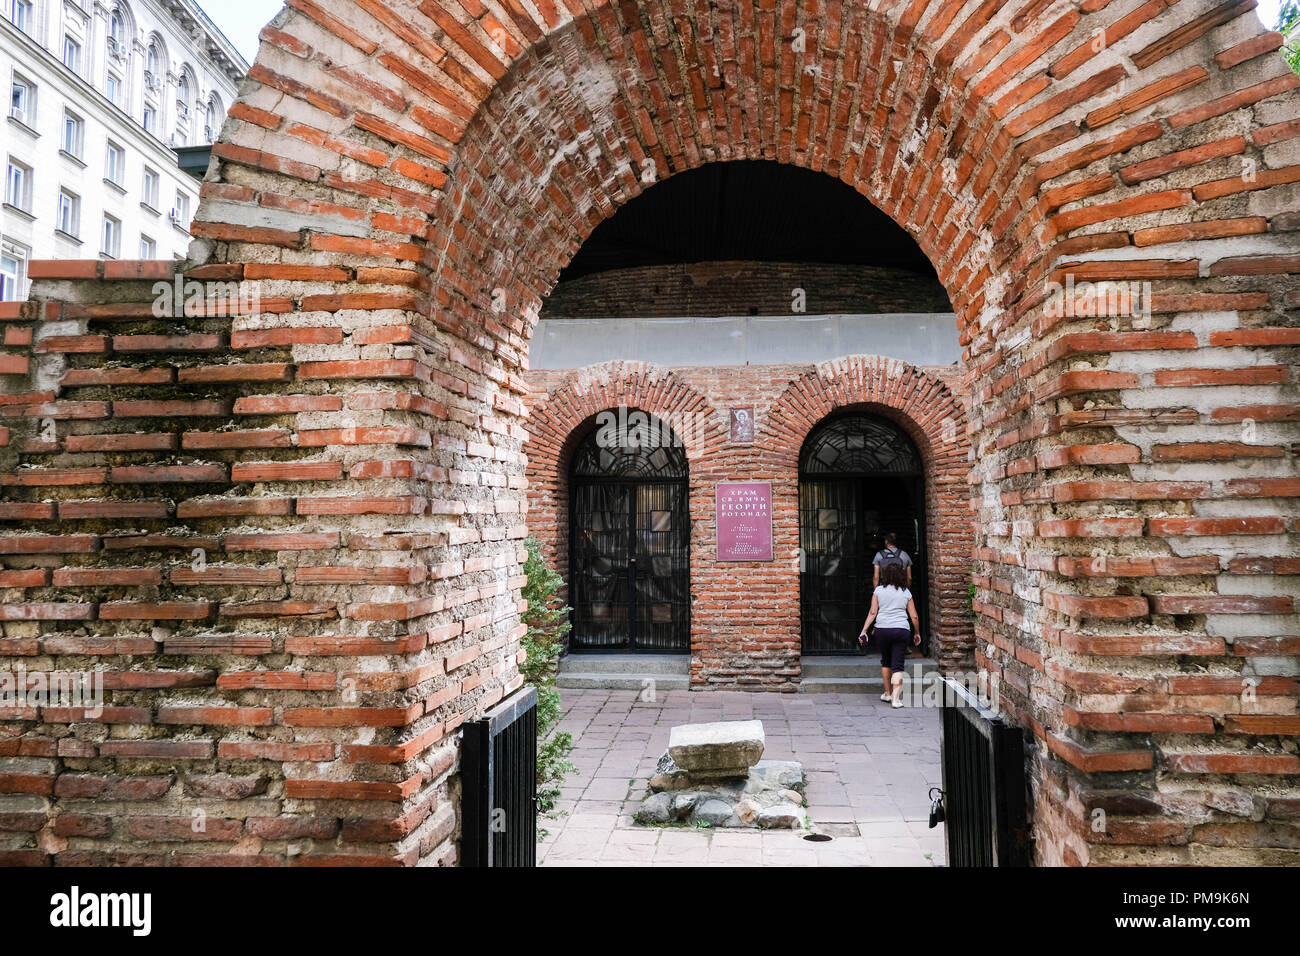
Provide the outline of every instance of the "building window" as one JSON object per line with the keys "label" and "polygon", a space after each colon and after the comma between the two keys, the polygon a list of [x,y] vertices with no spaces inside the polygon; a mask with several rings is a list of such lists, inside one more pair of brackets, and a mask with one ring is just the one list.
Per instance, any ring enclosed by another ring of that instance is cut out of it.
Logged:
{"label": "building window", "polygon": [[30,128],[35,121],[36,89],[35,85],[15,75],[11,83],[11,99],[10,116]]}
{"label": "building window", "polygon": [[2,242],[0,246],[0,301],[12,301],[25,299],[27,294],[27,266],[28,252],[26,248],[10,242]]}
{"label": "building window", "polygon": [[158,93],[162,90],[164,78],[163,71],[165,67],[156,41],[152,41],[147,48],[144,78],[145,82],[145,91],[147,95],[157,97]]}
{"label": "building window", "polygon": [[190,127],[190,107],[191,90],[188,76],[182,75],[178,82],[176,106],[176,128],[173,138],[173,146],[188,146]]}
{"label": "building window", "polygon": [[32,170],[27,166],[11,158],[8,163],[5,193],[5,203],[30,213],[32,192]]}
{"label": "building window", "polygon": [[156,254],[157,248],[155,240],[146,235],[142,234],[140,238],[139,253],[139,258],[147,260],[156,258]]}
{"label": "building window", "polygon": [[84,150],[84,142],[85,124],[83,119],[75,114],[65,110],[62,143],[63,150],[81,160]]}
{"label": "building window", "polygon": [[116,106],[121,106],[122,92],[122,80],[115,74],[111,72],[107,72],[105,90],[107,99]]}
{"label": "building window", "polygon": [[66,34],[64,38],[62,60],[64,65],[80,76],[82,60],[82,44],[76,39]]}
{"label": "building window", "polygon": [[124,180],[125,164],[125,152],[123,148],[109,140],[106,150],[105,171],[105,179],[116,185],[121,186]]}
{"label": "building window", "polygon": [[112,258],[116,258],[120,255],[121,222],[113,216],[105,215],[103,221],[101,244],[101,253]]}
{"label": "building window", "polygon": [[208,102],[205,117],[204,142],[214,142],[219,133],[222,119],[222,112],[218,101],[215,97]]}
{"label": "building window", "polygon": [[32,30],[33,20],[33,3],[29,0],[12,0],[10,7],[10,18],[13,24],[20,30],[30,35]]}
{"label": "building window", "polygon": [[157,212],[159,202],[159,174],[149,167],[145,167],[143,175],[142,194],[142,203]]}
{"label": "building window", "polygon": [[63,151],[78,159],[82,157],[84,141],[84,120],[75,114],[65,110],[64,115],[63,136],[61,146]]}
{"label": "building window", "polygon": [[69,236],[78,239],[80,222],[80,197],[66,189],[60,189],[56,226],[57,230]]}
{"label": "building window", "polygon": [[108,42],[110,55],[120,59],[124,59],[127,51],[125,40],[125,23],[120,10],[114,10],[110,16]]}
{"label": "building window", "polygon": [[190,215],[190,196],[178,189],[175,196],[175,204],[171,212],[171,221],[176,225],[182,228],[187,228],[189,223]]}
{"label": "building window", "polygon": [[157,112],[154,107],[147,105],[143,109],[142,124],[145,131],[152,134],[156,133],[157,125]]}

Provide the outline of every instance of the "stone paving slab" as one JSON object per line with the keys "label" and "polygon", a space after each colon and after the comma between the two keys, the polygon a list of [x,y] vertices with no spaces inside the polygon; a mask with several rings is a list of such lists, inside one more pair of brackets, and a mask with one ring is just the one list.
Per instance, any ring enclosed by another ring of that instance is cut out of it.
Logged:
{"label": "stone paving slab", "polygon": [[[759,693],[667,691],[646,702],[633,690],[563,689],[561,728],[573,734],[575,747],[571,759],[578,769],[566,780],[557,805],[558,816],[542,820],[548,835],[537,848],[540,866],[928,866],[944,865],[943,827],[928,830],[928,788],[940,785],[939,712],[931,709],[893,709],[873,696],[840,694],[798,696]],[[637,826],[632,818],[675,724],[762,719],[766,738],[764,758],[801,760],[808,774],[809,814],[817,825],[832,825],[838,834],[830,842],[809,842],[799,832]]]}

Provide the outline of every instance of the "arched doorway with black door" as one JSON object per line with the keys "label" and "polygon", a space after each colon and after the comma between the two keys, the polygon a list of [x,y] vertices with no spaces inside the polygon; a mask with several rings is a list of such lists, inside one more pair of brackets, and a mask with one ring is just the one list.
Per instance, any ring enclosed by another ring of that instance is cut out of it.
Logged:
{"label": "arched doorway with black door", "polygon": [[684,446],[668,424],[640,410],[619,409],[597,416],[597,425],[578,444],[571,459],[569,516],[570,594],[573,627],[569,641],[570,652],[639,652],[686,655],[690,648],[690,530],[688,464]]}
{"label": "arched doorway with black door", "polygon": [[858,637],[871,602],[874,556],[884,545],[885,535],[892,533],[913,562],[911,584],[921,628],[923,654],[929,651],[928,557],[926,546],[925,477],[920,453],[911,438],[895,422],[861,409],[836,413],[815,427],[804,442],[799,461],[800,606],[802,653],[806,656],[848,655],[859,652]]}

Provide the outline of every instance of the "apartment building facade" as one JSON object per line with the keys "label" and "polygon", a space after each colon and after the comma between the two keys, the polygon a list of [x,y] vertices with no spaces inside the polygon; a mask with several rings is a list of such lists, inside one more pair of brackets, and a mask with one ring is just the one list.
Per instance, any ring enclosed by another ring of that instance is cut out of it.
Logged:
{"label": "apartment building facade", "polygon": [[81,0],[0,0],[0,80],[8,85],[9,101],[0,136],[0,157],[5,163],[4,203],[0,210],[0,300],[22,299],[28,292],[27,262],[36,259],[132,258],[151,259],[184,258],[190,239],[188,225],[198,202],[198,182],[179,167],[174,148],[212,143],[248,65],[193,0],[115,0],[107,4]]}

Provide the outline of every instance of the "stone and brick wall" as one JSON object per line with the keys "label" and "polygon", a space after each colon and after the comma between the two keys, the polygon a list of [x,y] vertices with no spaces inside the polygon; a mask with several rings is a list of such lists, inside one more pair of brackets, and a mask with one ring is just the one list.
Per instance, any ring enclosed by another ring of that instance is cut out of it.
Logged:
{"label": "stone and brick wall", "polygon": [[560,282],[544,302],[541,318],[566,318],[791,315],[794,289],[803,290],[802,312],[818,314],[948,313],[952,310],[942,286],[935,279],[901,269],[853,265],[730,261],[664,265],[610,270]]}
{"label": "stone and brick wall", "polygon": [[[1039,863],[1296,862],[1299,825],[1295,534],[1300,162],[1300,86],[1246,0],[901,0],[668,6],[659,0],[573,6],[394,0],[292,0],[273,23],[221,134],[194,227],[191,272],[212,280],[256,278],[262,302],[255,314],[148,321],[123,305],[149,297],[128,264],[68,265],[36,283],[34,304],[5,310],[3,472],[6,476],[4,665],[60,670],[102,664],[115,675],[108,720],[60,712],[10,715],[2,724],[0,861],[185,862],[197,854],[248,854],[248,862],[454,860],[456,723],[514,685],[523,507],[527,339],[542,299],[593,227],[657,179],[708,162],[763,157],[840,177],[911,232],[931,260],[958,316],[970,379],[978,601],[977,659],[1001,671],[1005,705],[1032,737],[1033,811]],[[1049,280],[1152,282],[1151,316],[1046,313]],[[196,546],[225,563],[281,574],[281,585],[171,577]],[[181,380],[181,369],[286,365],[266,382]],[[345,497],[373,514],[299,513],[300,499]],[[226,501],[234,514],[176,514],[189,499]],[[297,580],[299,566],[340,570],[341,584]],[[84,583],[129,569],[158,584]],[[178,829],[195,809],[208,814],[204,840]],[[405,583],[371,575],[378,566],[408,567]],[[213,447],[263,439],[281,447]]]}
{"label": "stone and brick wall", "polygon": [[[957,369],[923,369],[876,356],[852,356],[815,366],[764,366],[668,369],[639,363],[612,362],[579,370],[530,372],[529,525],[558,569],[568,576],[569,468],[573,450],[594,425],[595,416],[608,409],[640,409],[672,425],[683,443],[689,466],[692,687],[797,691],[800,673],[798,467],[804,440],[820,421],[840,410],[861,409],[898,422],[916,443],[926,467],[931,652],[947,670],[973,662],[973,632],[966,603],[971,561],[972,531],[966,477],[970,467],[960,375]],[[774,557],[771,562],[717,562],[715,487],[720,481],[771,481]],[[732,443],[728,436],[730,408],[754,408],[756,431],[754,443]]]}

